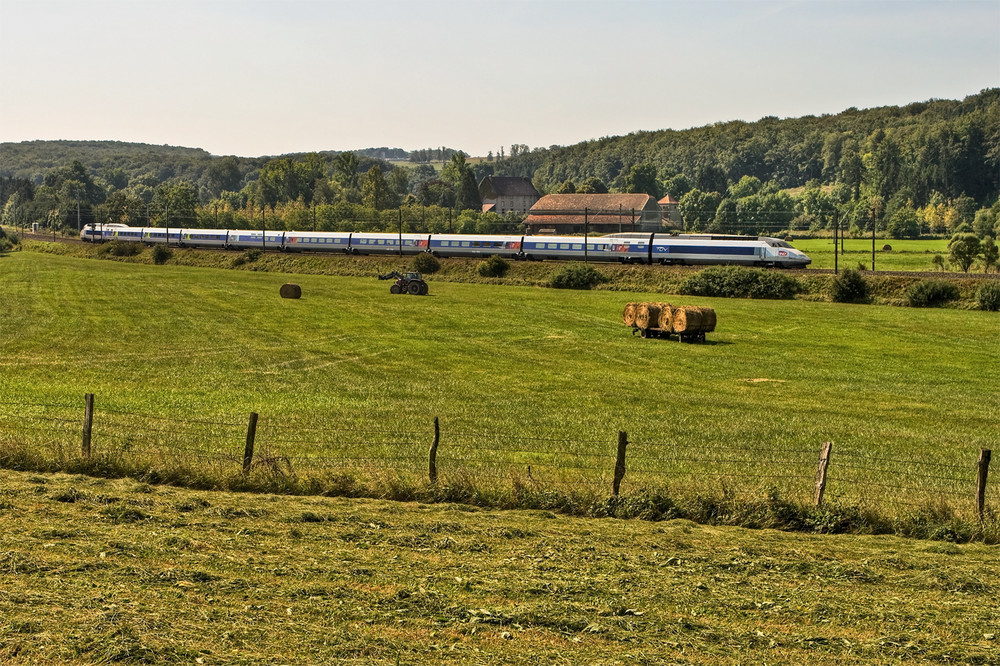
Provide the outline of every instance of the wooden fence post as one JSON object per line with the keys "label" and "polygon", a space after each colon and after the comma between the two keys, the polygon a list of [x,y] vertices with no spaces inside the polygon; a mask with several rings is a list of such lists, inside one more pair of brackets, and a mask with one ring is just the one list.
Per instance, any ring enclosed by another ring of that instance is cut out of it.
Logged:
{"label": "wooden fence post", "polygon": [[980,521],[984,519],[985,505],[985,496],[989,465],[991,458],[991,450],[987,449],[981,449],[978,463],[977,486],[977,510]]}
{"label": "wooden fence post", "polygon": [[832,442],[824,442],[822,445],[818,466],[815,485],[814,503],[817,507],[821,506],[827,481],[827,472],[832,446]]}
{"label": "wooden fence post", "polygon": [[249,418],[243,462],[243,474],[249,474],[251,468],[253,455],[258,415],[257,413],[251,412]]}
{"label": "wooden fence post", "polygon": [[434,417],[434,438],[429,450],[429,467],[428,469],[430,484],[436,484],[437,478],[436,454],[440,439],[439,417]]}
{"label": "wooden fence post", "polygon": [[91,456],[91,446],[94,400],[94,394],[88,392],[85,396],[85,411],[82,438],[82,446],[81,453],[83,457],[89,459]]}
{"label": "wooden fence post", "polygon": [[616,461],[614,473],[613,486],[613,496],[619,496],[620,484],[625,474],[625,465],[626,449],[628,442],[627,437],[627,433],[623,431],[619,431],[618,436],[618,444]]}

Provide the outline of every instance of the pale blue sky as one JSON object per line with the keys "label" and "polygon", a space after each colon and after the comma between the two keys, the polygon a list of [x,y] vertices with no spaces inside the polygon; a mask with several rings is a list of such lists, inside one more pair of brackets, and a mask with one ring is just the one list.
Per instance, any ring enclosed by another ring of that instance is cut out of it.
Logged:
{"label": "pale blue sky", "polygon": [[790,117],[969,95],[1000,84],[1000,0],[890,1],[816,0],[591,1],[585,0],[490,1],[218,0],[0,0],[0,141],[43,139],[103,139],[199,147],[216,154],[251,156],[385,146],[413,149],[445,145],[478,155],[515,143],[544,147],[641,130],[680,129],[733,119],[756,120],[764,116]]}

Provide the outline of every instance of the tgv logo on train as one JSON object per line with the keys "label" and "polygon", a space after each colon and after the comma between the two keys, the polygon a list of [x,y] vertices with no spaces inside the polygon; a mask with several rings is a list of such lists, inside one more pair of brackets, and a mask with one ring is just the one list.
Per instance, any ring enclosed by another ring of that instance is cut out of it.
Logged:
{"label": "tgv logo on train", "polygon": [[479,257],[498,255],[517,260],[568,260],[615,261],[624,263],[678,265],[729,264],[801,268],[811,263],[811,259],[782,240],[768,237],[653,233],[619,233],[601,237],[539,236],[517,235],[405,234],[354,232],[320,232],[142,228],[116,224],[95,225],[87,224],[81,232],[81,240],[91,242],[115,240],[166,244],[185,247],[341,252],[349,254],[415,254],[426,252],[443,257]]}

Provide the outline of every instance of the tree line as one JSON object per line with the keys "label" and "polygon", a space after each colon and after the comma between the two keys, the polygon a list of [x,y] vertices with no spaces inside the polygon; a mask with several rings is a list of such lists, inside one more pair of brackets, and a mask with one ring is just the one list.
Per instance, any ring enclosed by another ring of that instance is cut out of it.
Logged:
{"label": "tree line", "polygon": [[[944,100],[791,119],[765,118],[753,123],[736,121],[680,131],[640,132],[562,147],[534,148],[519,143],[472,161],[461,151],[443,147],[410,152],[385,147],[355,152],[320,152],[265,158],[215,157],[202,150],[110,142],[30,142],[0,145],[0,202],[5,224],[37,221],[49,226],[73,228],[92,221],[149,224],[221,225],[228,214],[235,220],[290,226],[304,209],[329,226],[344,226],[347,210],[360,224],[381,223],[385,211],[426,209],[420,218],[440,221],[481,215],[477,181],[487,174],[529,176],[540,192],[644,192],[658,198],[668,195],[676,202],[678,228],[689,231],[770,234],[825,232],[835,227],[854,236],[876,231],[894,239],[971,232],[981,237],[998,233],[1000,181],[1000,89],[989,89],[960,101]],[[510,221],[491,220],[489,224],[509,227]],[[445,161],[440,170],[428,162]]]}

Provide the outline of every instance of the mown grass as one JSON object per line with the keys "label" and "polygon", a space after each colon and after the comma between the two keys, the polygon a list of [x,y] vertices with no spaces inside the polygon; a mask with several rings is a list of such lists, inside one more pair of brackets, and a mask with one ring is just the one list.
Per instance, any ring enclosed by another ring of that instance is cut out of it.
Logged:
{"label": "mown grass", "polygon": [[462,505],[199,492],[123,480],[0,472],[0,661],[7,663],[241,663],[508,664],[575,663],[712,664],[757,663],[861,664],[925,662],[975,664],[996,663],[999,562],[996,547],[908,540],[885,536],[827,536],[701,526],[685,520],[650,522],[568,518],[546,511],[485,511]]}
{"label": "mown grass", "polygon": [[[953,272],[948,261],[948,239],[922,240],[902,240],[877,238],[875,245],[875,271],[906,271],[927,272],[940,270],[932,263],[935,256],[941,256],[947,269],[943,274]],[[822,269],[833,269],[835,265],[833,238],[797,239],[792,244],[812,258],[811,268]],[[849,268],[856,269],[860,263],[867,270],[871,270],[872,260],[872,246],[871,239],[852,239],[843,240],[844,253],[837,260],[841,269]],[[882,249],[887,245],[891,246],[892,250],[886,251]]]}
{"label": "mown grass", "polygon": [[[995,313],[681,297],[669,300],[716,307],[720,327],[702,346],[638,339],[620,324],[621,309],[628,300],[664,300],[652,293],[585,292],[442,282],[432,276],[430,297],[394,296],[375,278],[326,277],[91,261],[24,251],[0,258],[0,395],[6,403],[60,405],[57,415],[40,408],[0,407],[0,437],[42,446],[50,457],[68,461],[77,456],[83,393],[98,394],[94,450],[156,460],[175,448],[184,473],[166,476],[203,486],[239,471],[248,412],[261,413],[260,443],[268,474],[282,475],[282,458],[294,458],[293,473],[325,477],[325,484],[292,486],[316,491],[403,496],[420,488],[434,416],[442,422],[440,465],[451,487],[483,486],[479,502],[517,505],[518,487],[583,487],[583,509],[606,498],[618,430],[628,431],[630,462],[623,493],[668,492],[673,499],[743,495],[808,502],[820,442],[834,441],[836,450],[828,498],[847,507],[871,508],[907,524],[926,522],[928,535],[974,509],[974,464],[980,448],[993,448],[998,407],[994,391],[1000,377],[1000,324]],[[278,286],[289,279],[302,284],[304,297],[299,301],[279,299]],[[29,425],[50,425],[54,417],[64,424],[60,432],[27,430]],[[362,473],[344,459],[375,461]],[[386,466],[406,474],[387,478],[379,472]],[[976,533],[973,520],[961,534]]]}
{"label": "mown grass", "polygon": [[[414,257],[321,255],[257,251],[227,252],[186,249],[174,249],[169,264],[180,266],[236,269],[240,271],[366,277],[413,269]],[[598,264],[593,266],[606,279],[595,286],[596,290],[670,294],[685,293],[685,283],[700,271],[702,267],[675,267],[610,264]],[[440,270],[434,274],[434,281],[525,286],[552,286],[560,272],[568,266],[565,262],[512,262],[504,278],[485,278],[479,271],[482,261],[474,259],[446,259],[440,262]],[[80,257],[108,259],[126,263],[155,264],[152,249],[135,245],[136,254],[109,252],[109,245],[86,245],[30,241],[23,245],[28,251]],[[907,305],[907,289],[926,278],[918,273],[907,275],[905,269],[901,274],[865,273],[872,304]],[[959,299],[950,303],[946,307],[971,309],[976,307],[976,292],[983,283],[997,281],[995,276],[968,275],[947,271],[938,273],[941,277],[951,279],[959,290]],[[802,290],[795,297],[805,300],[829,301],[834,274],[817,271],[802,271],[794,275]],[[857,263],[848,259],[841,262],[841,268],[857,268]],[[879,262],[878,271],[902,269],[885,267]],[[832,249],[830,249],[829,264],[826,268],[833,269]],[[924,271],[923,267],[915,266],[909,270]]]}

